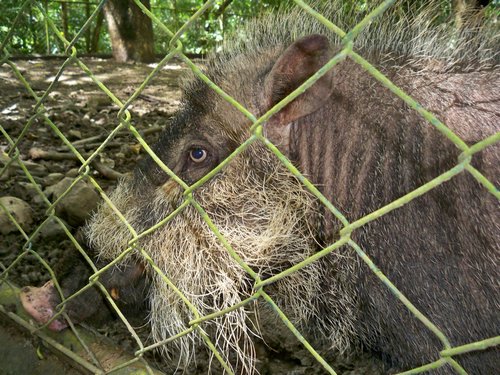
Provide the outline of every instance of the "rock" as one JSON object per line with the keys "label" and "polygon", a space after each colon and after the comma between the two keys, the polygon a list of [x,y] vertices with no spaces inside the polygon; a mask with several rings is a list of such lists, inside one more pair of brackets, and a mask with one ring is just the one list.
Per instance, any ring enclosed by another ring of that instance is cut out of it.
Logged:
{"label": "rock", "polygon": [[68,136],[72,139],[81,139],[82,137],[82,135],[80,131],[78,130],[72,129],[68,131]]}
{"label": "rock", "polygon": [[49,93],[49,97],[55,101],[59,101],[63,99],[63,94],[61,92],[57,91],[53,91]]}
{"label": "rock", "polygon": [[43,182],[44,186],[50,186],[55,184],[62,180],[64,178],[64,174],[60,173],[50,173],[44,178]]}
{"label": "rock", "polygon": [[0,171],[3,171],[3,173],[0,177],[0,181],[6,181],[10,179],[8,178],[15,174],[15,169],[13,165],[11,163],[7,169],[4,169],[7,164],[11,161],[10,157],[5,153],[2,150],[0,153]]}
{"label": "rock", "polygon": [[52,173],[66,173],[66,172],[68,168],[66,163],[62,162],[62,163],[55,162],[51,162],[46,164],[47,170],[48,170],[47,174]]}
{"label": "rock", "polygon": [[[34,198],[38,196],[38,193],[34,184],[30,182],[19,181],[12,185],[11,193],[15,196],[23,200],[32,202]],[[40,184],[37,184],[39,189],[42,189]],[[39,203],[43,202],[40,198]]]}
{"label": "rock", "polygon": [[[38,236],[42,239],[48,240],[66,236],[64,229],[56,218],[50,217],[41,228],[38,233]],[[65,221],[61,219],[59,219],[66,228],[67,226]]]}
{"label": "rock", "polygon": [[[32,210],[29,204],[18,198],[8,196],[0,198],[0,204],[4,206],[5,208],[16,221],[19,226],[25,231],[29,230],[30,227],[33,222]],[[4,209],[0,208],[0,232],[4,235],[18,230],[14,223],[8,216]]]}
{"label": "rock", "polygon": [[34,196],[31,201],[34,205],[45,205],[45,202],[42,196],[37,194],[37,195]]}
{"label": "rock", "polygon": [[[91,185],[81,180],[57,203],[56,208],[56,215],[61,218],[67,221],[68,224],[72,226],[80,226],[89,218],[92,212],[97,206],[99,200],[99,196]],[[69,187],[73,183],[75,179],[68,177],[66,177],[56,184],[45,189],[44,192],[49,198],[53,202],[61,196]]]}
{"label": "rock", "polygon": [[94,114],[103,108],[108,106],[112,103],[111,102],[109,98],[106,94],[99,92],[95,92],[90,96],[86,96],[84,100],[84,106],[89,114]]}
{"label": "rock", "polygon": [[47,173],[47,168],[42,164],[24,160],[24,164],[30,173],[31,175],[41,177],[45,176]]}
{"label": "rock", "polygon": [[[6,181],[11,177],[17,175],[25,175],[25,173],[22,169],[17,160],[12,160],[6,153],[2,152],[0,154],[0,170],[3,170],[7,164],[9,165],[0,178],[0,181]],[[44,165],[26,160],[23,160],[23,164],[28,170],[31,175],[35,177],[39,177],[43,176],[47,174],[47,169]]]}
{"label": "rock", "polygon": [[66,173],[66,177],[76,178],[78,175],[78,168],[73,168],[69,170]]}
{"label": "rock", "polygon": [[115,167],[115,163],[114,159],[107,157],[103,155],[101,155],[100,158],[100,162],[104,165],[110,168],[114,168]]}

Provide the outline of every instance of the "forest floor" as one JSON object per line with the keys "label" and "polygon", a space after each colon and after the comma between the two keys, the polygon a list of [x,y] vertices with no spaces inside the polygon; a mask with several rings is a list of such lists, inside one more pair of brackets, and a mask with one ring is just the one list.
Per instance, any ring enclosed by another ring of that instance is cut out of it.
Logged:
{"label": "forest floor", "polygon": [[[119,123],[117,116],[119,108],[77,64],[70,64],[64,71],[57,83],[44,102],[45,114],[83,156],[89,156]],[[33,119],[18,145],[20,157],[26,164],[35,181],[44,191],[66,177],[75,177],[81,164],[74,156],[58,135],[41,117]],[[186,69],[176,62],[166,65],[129,108],[132,115],[132,123],[141,133],[149,144],[153,144],[161,128],[179,106],[180,92],[177,80]],[[34,113],[36,100],[10,67],[5,64],[0,67],[0,125],[13,141],[17,139]],[[67,365],[61,367],[57,359],[49,355],[44,356],[44,365],[34,366],[39,339],[22,336],[15,338],[15,330],[2,324],[0,333],[0,356],[2,363],[0,374],[23,374],[28,365],[32,373],[65,373]],[[118,64],[109,59],[87,58],[82,60],[98,80],[104,84],[120,101],[125,102],[147,77],[155,65],[135,64]],[[116,176],[113,172],[124,173],[130,172],[143,154],[139,142],[127,131],[121,131],[96,159],[104,173],[94,172],[93,176],[105,191],[110,191],[116,184]],[[0,196],[17,197],[28,203],[32,210],[28,233],[41,224],[46,217],[47,205],[42,201],[21,169],[12,164],[0,177]],[[15,60],[16,68],[37,96],[41,97],[59,70],[64,60],[60,59]],[[47,236],[41,236],[32,242],[32,248],[51,266],[57,268],[57,263],[67,252],[76,253],[75,247],[63,232],[55,228]],[[51,277],[34,255],[28,254],[21,258],[8,273],[8,280],[21,287],[29,285],[41,286]],[[22,252],[25,240],[17,231],[0,235],[0,267],[9,267]],[[116,337],[117,344],[126,350],[133,351],[133,341],[127,332],[115,318],[97,327],[102,334]],[[5,167],[9,159],[4,152],[9,149],[6,137],[2,135],[0,139],[0,170]],[[73,234],[77,232],[79,225],[67,225]],[[35,151],[51,154],[42,157],[34,156]],[[143,335],[146,339],[149,333],[143,328]],[[163,367],[160,361],[156,367]],[[25,356],[26,349],[30,354]]]}
{"label": "forest floor", "polygon": [[[33,117],[36,101],[8,65],[4,64],[0,68],[0,125],[14,142],[24,131],[18,146],[20,157],[44,192],[66,177],[76,177],[81,165],[61,139],[59,132],[63,134],[85,158],[93,152],[119,123],[117,117],[119,109],[79,66],[70,63],[44,102],[44,113],[59,130],[52,129],[41,116]],[[132,124],[142,133],[148,144],[153,144],[160,130],[180,105],[179,79],[188,69],[177,62],[168,63],[131,105]],[[91,174],[107,193],[116,185],[117,175],[130,172],[144,153],[137,139],[124,129],[103,149],[93,166],[96,170]],[[0,269],[11,266],[6,279],[21,287],[29,285],[40,286],[51,277],[33,253],[19,257],[23,251],[26,240],[17,231],[0,235]],[[31,207],[31,217],[27,224],[28,234],[45,220],[47,207],[21,169],[13,163],[9,165],[9,157],[4,152],[10,149],[5,134],[0,137],[0,171],[7,166],[0,178],[0,195],[20,198]],[[131,96],[153,69],[153,65],[137,64],[118,64],[114,61],[95,58],[84,58],[83,62],[104,85],[123,103]],[[258,351],[261,374],[321,374],[325,371],[298,343],[279,351],[260,344]],[[22,336],[14,337],[16,331],[0,324],[0,357],[3,363],[0,374],[25,374],[26,362],[20,359],[26,350],[35,363],[38,339]],[[16,68],[37,96],[43,95],[63,63],[62,59],[15,60]],[[57,229],[57,225],[33,240],[30,248],[54,268],[67,252],[77,253],[75,247],[65,233]],[[137,350],[135,342],[121,322],[117,318],[105,320],[93,328],[114,341],[120,348],[131,353]],[[167,364],[154,353],[147,353],[146,360],[165,373],[174,373],[177,364]],[[207,374],[209,358],[202,355],[194,368],[176,372],[187,374]],[[149,330],[144,321],[135,320],[137,331],[144,342],[148,344]],[[42,366],[42,371],[29,373],[65,373],[65,367],[53,359],[51,372]],[[339,373],[373,373],[355,370],[349,366]],[[67,225],[71,233],[77,233],[79,224]],[[52,361],[52,356],[45,355],[44,361]],[[16,347],[21,351],[16,356]]]}

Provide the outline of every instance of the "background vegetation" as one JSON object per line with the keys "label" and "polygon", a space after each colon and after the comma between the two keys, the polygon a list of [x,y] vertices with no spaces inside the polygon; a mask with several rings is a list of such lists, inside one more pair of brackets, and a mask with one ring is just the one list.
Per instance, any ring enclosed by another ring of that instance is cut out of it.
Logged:
{"label": "background vegetation", "polygon": [[[64,53],[63,48],[59,42],[36,5],[41,5],[58,28],[70,40],[75,36],[98,5],[99,0],[35,0],[25,10],[8,47],[10,53],[16,55],[34,54],[51,55]],[[242,22],[263,12],[272,11],[279,7],[289,4],[291,0],[217,0],[214,5],[203,17],[184,33],[181,39],[188,53],[201,54],[205,53],[223,40],[225,34],[234,30]],[[142,0],[144,4],[149,2],[153,13],[174,31],[179,29],[205,1],[199,0]],[[101,12],[92,22],[88,29],[76,44],[79,53],[110,54],[112,50],[105,18]],[[478,7],[485,6],[485,14],[496,19],[500,10],[500,0],[481,1],[477,0],[435,0],[442,10],[443,17],[448,17],[459,4]],[[24,2],[19,0],[1,0],[0,5],[0,42],[4,38]],[[154,51],[158,54],[164,54],[168,49],[169,38],[153,23]],[[345,0],[345,7],[355,8],[359,12],[367,12],[377,0]],[[110,0],[118,3],[131,2],[131,0]],[[411,3],[423,3],[423,0],[416,0]]]}

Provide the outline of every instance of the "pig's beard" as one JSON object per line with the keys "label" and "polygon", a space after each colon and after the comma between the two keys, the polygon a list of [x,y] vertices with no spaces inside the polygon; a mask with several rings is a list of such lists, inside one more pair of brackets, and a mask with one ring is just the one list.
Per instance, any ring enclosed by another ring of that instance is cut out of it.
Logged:
{"label": "pig's beard", "polygon": [[[196,191],[195,198],[206,211],[211,219],[241,259],[263,278],[274,275],[312,255],[317,247],[314,241],[314,230],[306,223],[319,222],[310,217],[316,214],[314,199],[285,168],[273,160],[264,161],[267,170],[258,172],[252,164],[253,159],[240,156],[218,176]],[[151,257],[164,275],[160,275],[152,269],[147,269],[153,283],[149,298],[151,310],[150,317],[153,338],[155,342],[167,339],[187,329],[189,321],[195,319],[193,312],[163,278],[168,278],[186,297],[201,317],[230,307],[248,298],[252,293],[253,279],[232,257],[203,220],[194,207],[188,206],[184,211],[141,241],[140,245]],[[198,325],[209,337],[224,359],[238,372],[250,374],[255,370],[255,353],[252,337],[261,335],[258,324],[254,324],[258,305],[253,302]],[[311,317],[317,317],[318,313],[312,303],[321,293],[321,275],[324,269],[316,266],[309,266],[265,288],[295,324],[307,323]],[[121,183],[110,198],[136,231],[144,231],[144,215],[155,218],[157,223],[173,211],[172,202],[180,203],[182,191],[176,188],[166,196],[162,188],[157,189],[147,205],[147,211],[138,205],[127,183]],[[125,248],[130,234],[128,230],[107,206],[103,206],[88,227],[90,241],[103,259],[113,259]],[[173,341],[180,351],[180,360],[183,366],[193,362],[193,356],[202,339],[202,335],[196,328],[193,333],[182,336]],[[261,163],[263,156],[262,151],[259,156]],[[234,181],[243,181],[235,185]]]}

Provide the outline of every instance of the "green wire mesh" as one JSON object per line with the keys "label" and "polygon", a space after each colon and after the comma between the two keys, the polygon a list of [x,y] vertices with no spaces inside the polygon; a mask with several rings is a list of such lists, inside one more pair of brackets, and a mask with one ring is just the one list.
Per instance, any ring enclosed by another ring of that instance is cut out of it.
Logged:
{"label": "green wire mesh", "polygon": [[[215,4],[214,0],[207,1],[177,32],[173,32],[156,17],[138,0],[133,1],[170,39],[171,51],[166,55],[129,98],[124,103],[97,78],[79,57],[79,52],[75,46],[104,5],[105,0],[100,1],[95,10],[73,40],[66,40],[39,0],[25,0],[0,47],[2,64],[6,64],[36,102],[32,115],[16,139],[12,139],[1,124],[0,131],[8,147],[6,153],[10,160],[0,171],[0,178],[14,162],[18,164],[27,178],[33,185],[46,206],[47,219],[31,233],[25,232],[4,206],[0,204],[26,241],[17,259],[0,273],[0,282],[6,282],[9,271],[28,254],[34,255],[50,275],[63,301],[60,310],[52,320],[63,314],[65,303],[91,287],[97,285],[136,341],[138,348],[135,353],[135,358],[114,368],[109,373],[124,368],[137,361],[143,361],[143,354],[178,338],[196,331],[229,375],[234,372],[203,329],[203,323],[260,299],[269,304],[283,322],[325,370],[331,374],[336,374],[332,368],[307,341],[265,291],[267,286],[307,266],[344,245],[350,246],[397,299],[439,339],[443,347],[439,360],[403,373],[416,374],[450,364],[459,375],[466,373],[452,357],[457,355],[494,346],[500,344],[500,336],[452,348],[445,334],[441,331],[400,292],[372,261],[359,245],[351,239],[351,233],[366,224],[404,205],[459,174],[468,172],[499,200],[500,192],[491,182],[470,164],[474,154],[500,141],[500,133],[495,134],[470,147],[431,113],[399,88],[355,51],[356,38],[375,18],[383,16],[384,11],[394,4],[395,0],[385,0],[353,28],[346,33],[302,1],[295,0],[296,4],[342,39],[343,48],[328,62],[304,83],[266,113],[258,118],[209,79],[190,58],[184,54],[180,36],[208,10]],[[462,151],[455,166],[432,180],[385,206],[353,222],[349,222],[342,214],[263,134],[263,124],[271,117],[310,87],[337,64],[348,57],[353,60],[417,112]],[[339,239],[305,260],[271,277],[264,280],[242,260],[224,237],[203,208],[193,196],[193,192],[209,180],[234,158],[254,142],[262,142],[343,225]],[[194,184],[188,185],[172,172],[153,151],[131,121],[132,116],[128,108],[163,67],[174,57],[180,59],[208,86],[250,120],[252,135],[213,170]],[[203,317],[189,300],[157,266],[152,258],[138,244],[140,239],[156,230],[191,205],[195,208],[231,256],[248,274],[254,281],[254,294],[245,300],[231,307]],[[142,233],[137,233],[128,223],[91,174],[91,163],[108,145],[118,132],[125,129],[134,136],[144,149],[169,177],[184,189],[184,202],[167,217]],[[137,252],[178,296],[189,309],[194,317],[182,332],[165,340],[146,347],[99,280],[99,276],[108,269],[122,260],[132,252]],[[86,157],[81,154],[48,116],[43,103],[56,86],[65,69],[75,63],[119,109],[116,127],[93,153]],[[98,270],[70,232],[55,214],[55,206],[81,179],[91,183],[114,212],[126,225],[132,236],[127,248],[107,266]],[[44,20],[46,26],[59,40],[66,52],[66,59],[42,96],[37,95],[11,58],[7,46],[16,31],[16,24],[28,9],[38,13]],[[34,178],[19,156],[18,145],[24,140],[27,133],[37,119],[41,120],[54,132],[81,163],[78,177],[55,202],[50,202],[36,183]],[[49,264],[31,249],[32,241],[50,218],[57,220],[75,247],[91,266],[94,272],[86,286],[68,298],[64,298],[54,273]],[[103,370],[91,367],[97,373]],[[153,372],[147,367],[148,374]]]}

